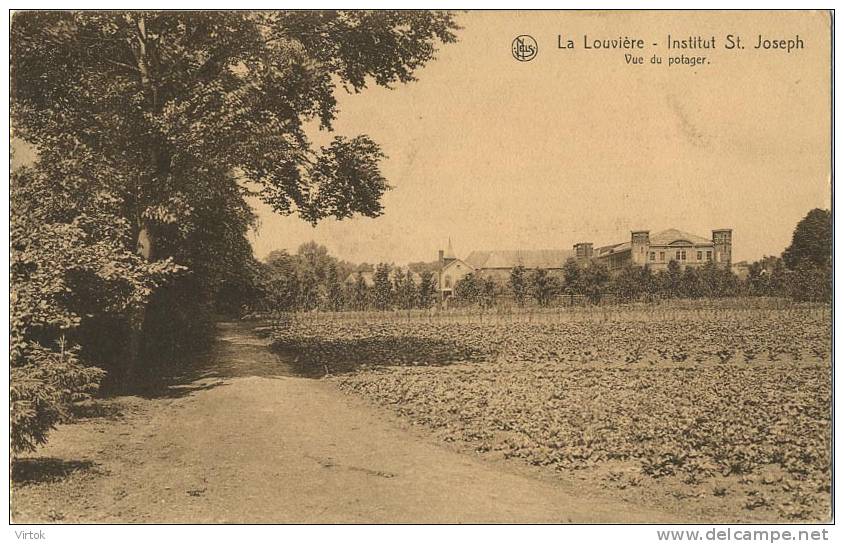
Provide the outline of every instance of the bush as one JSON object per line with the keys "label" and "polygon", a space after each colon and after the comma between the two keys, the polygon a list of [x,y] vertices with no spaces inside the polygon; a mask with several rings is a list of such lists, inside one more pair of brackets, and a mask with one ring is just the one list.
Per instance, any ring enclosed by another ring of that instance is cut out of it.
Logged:
{"label": "bush", "polygon": [[128,225],[114,214],[114,201],[104,192],[91,195],[75,184],[82,181],[72,176],[54,178],[40,169],[22,169],[12,175],[11,191],[10,322],[10,357],[11,449],[16,452],[30,450],[45,442],[47,433],[67,416],[70,403],[86,398],[97,389],[104,372],[93,366],[91,358],[83,358],[77,340],[87,336],[86,357],[96,354],[106,359],[119,360],[123,354],[102,349],[111,338],[84,325],[94,322],[112,322],[119,331],[119,316],[124,316],[129,309],[143,305],[154,290],[180,269],[169,260],[149,263],[126,249]]}
{"label": "bush", "polygon": [[830,302],[832,298],[832,270],[830,265],[817,265],[804,261],[795,270],[788,273],[787,278],[789,295],[795,300],[802,302]]}
{"label": "bush", "polygon": [[69,417],[68,407],[71,403],[86,399],[96,390],[104,372],[98,368],[83,366],[78,359],[78,347],[67,347],[61,338],[58,350],[52,350],[38,344],[32,344],[24,348],[23,359],[27,364],[11,367],[10,394],[10,441],[13,452],[29,451],[46,442],[47,432]]}

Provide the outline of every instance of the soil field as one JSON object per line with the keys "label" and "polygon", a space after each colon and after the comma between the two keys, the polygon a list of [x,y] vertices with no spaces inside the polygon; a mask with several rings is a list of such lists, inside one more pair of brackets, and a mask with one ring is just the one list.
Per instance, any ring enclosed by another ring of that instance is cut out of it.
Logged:
{"label": "soil field", "polygon": [[606,490],[624,500],[665,510],[687,519],[716,522],[753,521],[821,521],[830,519],[831,407],[831,326],[828,308],[802,307],[781,309],[655,312],[623,311],[581,314],[574,318],[526,320],[373,319],[295,319],[276,324],[275,349],[291,358],[299,371],[314,376],[330,376],[341,389],[387,407],[406,420],[429,430],[436,439],[479,457],[531,467],[539,474]]}

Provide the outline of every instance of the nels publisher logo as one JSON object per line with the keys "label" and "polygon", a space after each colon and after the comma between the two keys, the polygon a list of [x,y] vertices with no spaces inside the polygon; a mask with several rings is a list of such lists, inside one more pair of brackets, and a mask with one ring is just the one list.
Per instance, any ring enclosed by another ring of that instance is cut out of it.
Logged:
{"label": "nels publisher logo", "polygon": [[520,35],[513,40],[512,45],[512,53],[515,59],[522,62],[526,62],[535,58],[538,52],[538,46],[536,40],[529,35]]}

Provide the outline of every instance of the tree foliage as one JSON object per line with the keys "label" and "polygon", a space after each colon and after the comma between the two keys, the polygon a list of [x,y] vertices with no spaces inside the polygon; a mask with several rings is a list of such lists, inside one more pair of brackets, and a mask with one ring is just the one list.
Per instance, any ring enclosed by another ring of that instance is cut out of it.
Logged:
{"label": "tree foliage", "polygon": [[475,303],[480,301],[483,291],[483,280],[476,273],[470,273],[456,281],[453,289],[454,297],[459,300]]}
{"label": "tree foliage", "polygon": [[568,258],[563,267],[563,274],[564,288],[567,294],[577,294],[582,290],[581,279],[581,267],[575,258]]}
{"label": "tree foliage", "polygon": [[351,308],[360,311],[366,309],[370,300],[370,290],[363,277],[361,270],[356,274],[349,298],[350,298]]}
{"label": "tree foliage", "polygon": [[[153,261],[171,257],[191,270],[191,283],[204,298],[223,293],[245,294],[249,287],[237,283],[259,272],[244,236],[256,221],[244,198],[254,194],[282,214],[296,213],[311,223],[325,217],[376,216],[381,213],[381,197],[388,186],[380,172],[381,148],[366,135],[334,136],[324,145],[314,146],[305,129],[313,121],[330,133],[337,113],[336,86],[358,93],[371,83],[386,86],[412,81],[416,70],[435,57],[436,44],[454,42],[456,26],[450,13],[387,11],[263,12],[146,12],[23,12],[15,14],[11,30],[12,114],[16,136],[34,145],[46,166],[67,158],[94,175],[86,188],[90,194],[106,193],[130,228],[125,245]],[[318,295],[305,291],[301,304],[314,307]]]}
{"label": "tree foliage", "polygon": [[559,283],[555,277],[548,274],[546,269],[538,268],[533,270],[529,277],[529,281],[530,291],[533,297],[540,306],[548,306],[559,291]]}
{"label": "tree foliage", "polygon": [[405,270],[399,269],[395,270],[394,279],[395,286],[394,290],[395,302],[396,307],[403,309],[412,309],[417,307],[419,291],[414,278],[413,273],[410,269]]}
{"label": "tree foliage", "polygon": [[[104,334],[85,336],[83,325],[94,319],[124,314],[145,303],[155,290],[182,270],[170,260],[148,262],[126,248],[122,241],[128,234],[128,225],[117,213],[114,201],[106,194],[81,192],[88,180],[69,173],[56,183],[45,168],[16,170],[11,179],[10,356],[11,447],[14,451],[31,450],[46,440],[47,432],[67,416],[69,403],[84,398],[96,390],[104,372],[82,360],[81,354],[91,363],[108,366],[109,361],[97,360]],[[63,165],[52,164],[48,172],[56,172]],[[80,353],[79,342],[84,342],[86,350]]]}
{"label": "tree foliage", "polygon": [[813,209],[797,225],[794,231],[791,244],[783,253],[782,259],[789,273],[785,274],[787,286],[793,299],[804,301],[832,301],[832,218],[829,210]]}
{"label": "tree foliage", "polygon": [[832,257],[832,220],[830,211],[816,208],[810,211],[797,225],[793,233],[792,242],[784,252],[782,257],[786,267],[793,270],[804,263],[822,267],[830,265]]}
{"label": "tree foliage", "polygon": [[373,302],[376,309],[383,310],[390,308],[393,299],[392,292],[392,287],[390,278],[391,266],[385,263],[379,263],[376,267],[373,277]]}
{"label": "tree foliage", "polygon": [[[179,350],[216,308],[231,311],[244,299],[261,298],[269,292],[273,304],[286,305],[292,291],[304,308],[337,301],[337,281],[310,268],[294,279],[277,273],[287,267],[283,258],[265,267],[254,260],[246,236],[256,219],[245,198],[255,195],[280,214],[295,214],[312,223],[326,217],[377,216],[382,212],[381,197],[389,187],[380,169],[382,150],[368,135],[337,135],[331,131],[337,113],[336,87],[359,93],[372,83],[385,87],[414,80],[415,71],[434,58],[437,44],[454,42],[456,26],[450,13],[422,11],[300,11],[278,12],[31,11],[15,13],[11,26],[11,114],[15,135],[34,147],[39,158],[33,169],[14,176],[12,231],[13,447],[33,447],[62,415],[64,402],[92,391],[100,374],[85,367],[86,354],[101,354],[113,360],[134,360],[142,343],[151,356],[166,346]],[[120,334],[84,337],[86,325],[112,321]],[[125,351],[96,350],[94,345],[113,337],[126,339]],[[305,128],[314,122],[329,133],[323,145],[314,145]],[[73,336],[80,338],[81,351],[62,341]],[[315,281],[328,286],[326,291],[308,290]]]}
{"label": "tree foliage", "polygon": [[419,307],[422,308],[429,308],[435,302],[436,292],[436,283],[433,271],[429,270],[423,270],[420,275],[420,279],[418,299]]}
{"label": "tree foliage", "polygon": [[630,301],[635,301],[648,295],[654,291],[654,279],[649,268],[629,264],[622,268],[612,282],[612,289],[619,301],[625,302]]}
{"label": "tree foliage", "polygon": [[348,138],[337,136],[327,145],[314,149],[304,127],[311,119],[330,130],[337,111],[335,84],[359,93],[371,80],[382,87],[414,80],[414,71],[433,58],[436,42],[454,42],[456,26],[449,14],[434,12],[208,12],[24,12],[16,14],[12,26],[13,115],[19,135],[45,152],[49,149],[61,152],[82,147],[119,170],[121,176],[113,182],[138,230],[193,219],[192,205],[204,195],[217,193],[234,172],[258,185],[257,194],[278,213],[297,213],[311,223],[328,216],[343,218],[358,213],[371,216],[381,214],[380,198],[387,186],[377,164],[383,156],[378,145],[365,135]]}
{"label": "tree foliage", "polygon": [[601,263],[593,262],[584,268],[580,279],[582,286],[583,292],[590,301],[597,304],[601,299],[605,291],[610,280],[610,275],[606,266]]}
{"label": "tree foliage", "polygon": [[514,300],[518,306],[524,306],[528,293],[528,287],[525,267],[519,264],[510,271],[509,286],[513,296]]}

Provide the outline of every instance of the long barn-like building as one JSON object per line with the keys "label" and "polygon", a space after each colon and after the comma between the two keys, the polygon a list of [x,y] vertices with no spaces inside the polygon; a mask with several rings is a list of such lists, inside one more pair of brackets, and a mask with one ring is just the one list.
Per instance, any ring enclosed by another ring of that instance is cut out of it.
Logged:
{"label": "long barn-like building", "polygon": [[564,265],[568,259],[574,256],[574,252],[570,250],[513,250],[473,251],[464,259],[460,259],[455,256],[449,239],[448,250],[439,250],[439,264],[438,285],[442,297],[446,298],[452,294],[455,284],[469,273],[473,273],[485,278],[490,277],[502,283],[508,281],[512,269],[520,265],[529,270],[541,268],[547,270],[552,274],[561,275]]}
{"label": "long barn-like building", "polygon": [[591,242],[576,243],[571,250],[517,250],[473,251],[464,259],[456,258],[449,239],[448,250],[439,250],[439,271],[437,276],[439,289],[442,298],[448,298],[459,280],[471,273],[493,278],[501,282],[506,282],[512,269],[520,265],[529,270],[543,268],[556,275],[560,275],[567,260],[571,258],[584,265],[594,261],[605,265],[611,273],[616,273],[629,264],[650,267],[653,271],[665,270],[671,261],[675,261],[682,267],[699,267],[711,262],[729,269],[732,259],[732,229],[713,229],[711,238],[706,238],[674,229],[668,229],[652,235],[646,230],[632,231],[629,241],[594,248]]}

